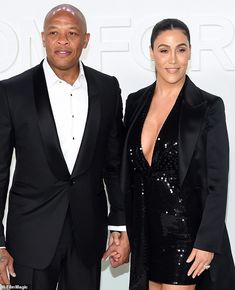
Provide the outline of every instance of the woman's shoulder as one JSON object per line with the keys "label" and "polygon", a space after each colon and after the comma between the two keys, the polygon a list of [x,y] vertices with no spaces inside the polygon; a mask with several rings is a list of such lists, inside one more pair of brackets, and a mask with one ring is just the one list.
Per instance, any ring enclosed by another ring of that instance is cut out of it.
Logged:
{"label": "woman's shoulder", "polygon": [[129,94],[126,101],[125,111],[124,122],[126,124],[128,124],[132,118],[135,113],[137,108],[145,101],[148,96],[153,94],[155,87],[155,81],[154,83],[146,87],[142,88],[135,92]]}
{"label": "woman's shoulder", "polygon": [[205,90],[198,86],[188,77],[187,76],[186,85],[187,89],[187,93],[191,99],[192,95],[195,95],[198,102],[200,98],[201,103],[202,102],[206,102],[209,105],[211,105],[215,103],[223,103],[223,101],[221,97]]}
{"label": "woman's shoulder", "polygon": [[139,103],[139,100],[146,96],[146,95],[153,94],[155,88],[156,82],[155,82],[150,85],[140,89],[136,91],[129,94],[127,98],[127,102],[128,104],[132,104]]}

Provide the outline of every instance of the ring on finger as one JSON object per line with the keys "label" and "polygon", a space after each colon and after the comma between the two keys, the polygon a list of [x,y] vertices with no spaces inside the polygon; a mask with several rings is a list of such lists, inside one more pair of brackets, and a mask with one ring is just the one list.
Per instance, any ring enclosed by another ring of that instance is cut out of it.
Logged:
{"label": "ring on finger", "polygon": [[202,267],[206,270],[208,270],[210,267],[210,265],[205,265]]}

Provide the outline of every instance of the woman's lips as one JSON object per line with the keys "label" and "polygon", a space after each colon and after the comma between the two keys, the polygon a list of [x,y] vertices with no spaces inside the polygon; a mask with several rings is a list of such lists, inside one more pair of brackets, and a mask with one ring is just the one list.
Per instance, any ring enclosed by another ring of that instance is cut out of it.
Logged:
{"label": "woman's lips", "polygon": [[166,68],[166,71],[171,74],[177,73],[179,70],[179,68]]}

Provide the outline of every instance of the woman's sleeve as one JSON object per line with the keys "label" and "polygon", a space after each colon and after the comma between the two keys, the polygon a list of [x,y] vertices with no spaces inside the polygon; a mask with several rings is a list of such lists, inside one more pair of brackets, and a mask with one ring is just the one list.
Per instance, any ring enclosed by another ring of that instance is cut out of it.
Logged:
{"label": "woman's sleeve", "polygon": [[208,117],[206,155],[207,196],[200,226],[196,238],[194,246],[200,249],[218,253],[221,251],[221,247],[225,225],[225,219],[227,196],[228,175],[229,165],[229,145],[226,125],[224,105],[221,98],[217,98],[210,107]]}

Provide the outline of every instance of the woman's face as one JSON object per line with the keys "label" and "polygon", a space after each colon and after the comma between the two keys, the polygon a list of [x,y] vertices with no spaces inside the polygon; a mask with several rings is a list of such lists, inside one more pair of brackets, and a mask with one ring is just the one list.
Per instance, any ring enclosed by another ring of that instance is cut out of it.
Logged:
{"label": "woman's face", "polygon": [[173,29],[161,32],[157,37],[154,42],[153,48],[154,49],[150,48],[150,54],[152,59],[155,63],[157,74],[157,81],[169,84],[176,84],[182,81],[184,81],[189,59],[190,59],[191,51],[190,45],[187,37],[182,30],[178,29]]}

